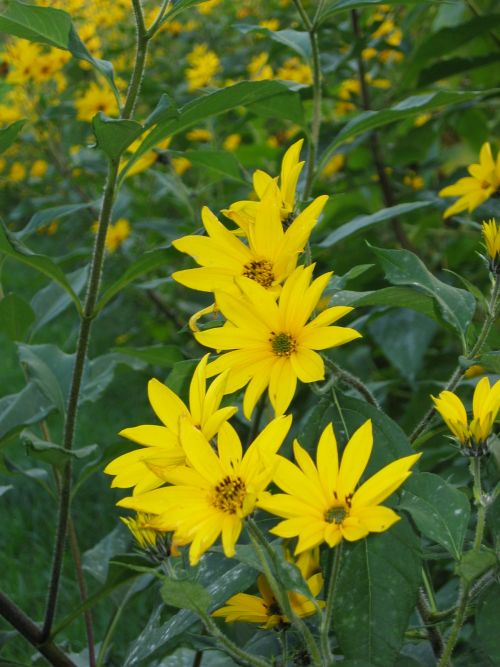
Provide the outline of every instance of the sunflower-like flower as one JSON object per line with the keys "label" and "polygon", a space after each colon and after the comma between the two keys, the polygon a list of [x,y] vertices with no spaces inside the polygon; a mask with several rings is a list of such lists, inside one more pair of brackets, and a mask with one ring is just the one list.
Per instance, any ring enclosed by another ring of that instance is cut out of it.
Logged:
{"label": "sunflower-like flower", "polygon": [[[296,198],[296,190],[299,177],[305,162],[298,161],[303,143],[303,138],[295,143],[288,149],[283,157],[279,185],[280,215],[285,228],[293,222]],[[235,222],[247,236],[256,216],[258,201],[242,200],[232,204],[229,209],[223,210],[224,215]],[[268,192],[269,187],[279,180],[260,170],[256,170],[253,176],[253,182],[254,190],[259,200],[264,199]]]}
{"label": "sunflower-like flower", "polygon": [[[289,623],[289,619],[282,612],[265,577],[261,574],[256,581],[260,596],[243,593],[236,594],[227,601],[225,606],[212,613],[213,617],[223,617],[228,624],[236,621],[252,623],[258,623],[264,629],[284,627]],[[319,548],[299,555],[295,562],[308,586],[312,596],[317,597],[323,587],[323,577],[319,569]],[[288,593],[290,604],[296,615],[302,618],[313,615],[317,610],[315,604],[309,599],[300,593],[293,591]],[[286,557],[291,563],[295,561],[287,552]],[[324,606],[324,602],[318,600],[318,606]]]}
{"label": "sunflower-like flower", "polygon": [[466,410],[460,398],[451,391],[442,391],[437,398],[432,396],[436,409],[442,417],[446,424],[463,448],[464,452],[472,456],[484,454],[487,450],[487,442],[500,408],[500,379],[491,388],[488,377],[484,377],[477,384],[474,391],[472,409],[473,417],[469,424]]}
{"label": "sunflower-like flower", "polygon": [[216,378],[207,390],[206,385],[206,368],[208,355],[205,355],[196,368],[190,385],[189,408],[170,388],[153,378],[148,384],[148,395],[151,406],[163,425],[143,425],[122,430],[120,435],[142,446],[111,461],[103,472],[115,476],[111,486],[121,488],[135,487],[134,494],[140,494],[155,488],[164,483],[163,472],[165,468],[185,463],[185,454],[179,439],[179,420],[186,417],[209,441],[218,432],[222,424],[232,417],[237,411],[236,407],[219,407],[225,392],[227,375]]}
{"label": "sunflower-like flower", "polygon": [[284,493],[272,495],[268,494],[259,501],[259,507],[284,519],[270,531],[283,538],[299,537],[295,553],[299,554],[324,542],[330,547],[334,547],[344,538],[349,541],[362,539],[371,532],[384,532],[400,519],[392,509],[379,505],[400,486],[411,473],[409,469],[419,458],[420,454],[410,455],[392,462],[356,488],[369,460],[373,446],[372,423],[368,419],[352,436],[346,446],[339,466],[336,438],[331,423],[324,429],[317,447],[316,464],[298,442],[294,441],[294,455],[298,466],[279,455],[279,464],[272,480]]}
{"label": "sunflower-like flower", "polygon": [[291,402],[296,390],[297,379],[305,383],[324,380],[324,361],[316,351],[339,346],[360,337],[360,333],[350,327],[330,326],[353,309],[351,307],[339,306],[326,309],[308,323],[332,274],[325,273],[311,282],[314,265],[297,267],[285,282],[278,300],[259,284],[247,278],[235,279],[242,293],[238,296],[224,292],[216,292],[216,303],[227,321],[225,326],[195,333],[196,339],[202,344],[217,350],[230,350],[207,366],[207,378],[229,370],[227,389],[228,394],[248,384],[243,401],[244,414],[249,419],[256,403],[267,387],[276,415],[284,414]]}
{"label": "sunflower-like flower", "polygon": [[439,192],[440,197],[460,196],[460,198],[444,212],[445,219],[466,209],[470,213],[496,193],[500,186],[500,152],[497,156],[496,163],[493,158],[490,144],[486,141],[481,148],[479,162],[468,166],[470,176],[461,178],[454,184],[446,187]]}
{"label": "sunflower-like flower", "polygon": [[281,221],[279,207],[279,191],[275,183],[271,182],[266,196],[261,203],[256,203],[254,223],[248,228],[248,245],[238,238],[222,224],[206,206],[202,211],[202,220],[208,236],[187,236],[172,242],[175,248],[192,256],[201,267],[174,272],[172,277],[178,282],[192,289],[211,292],[218,290],[237,292],[234,277],[245,276],[255,281],[267,289],[278,292],[281,284],[296,267],[297,261],[327,200],[327,196],[318,197],[284,230]]}
{"label": "sunflower-like flower", "polygon": [[500,228],[495,219],[491,219],[488,221],[482,223],[482,232],[484,240],[491,271],[495,274],[500,267]]}
{"label": "sunflower-like flower", "polygon": [[164,479],[172,485],[120,500],[118,505],[124,507],[156,515],[149,523],[150,528],[163,531],[174,531],[173,540],[178,545],[190,544],[189,556],[191,565],[196,565],[202,554],[210,548],[221,534],[224,553],[228,557],[234,556],[236,543],[243,527],[244,518],[254,510],[256,502],[271,481],[276,461],[276,453],[287,434],[291,424],[291,416],[276,418],[269,423],[248,448],[244,455],[239,437],[233,427],[227,422],[222,425],[218,433],[216,454],[205,436],[186,419],[180,419],[180,440],[186,456],[187,465],[164,470]]}

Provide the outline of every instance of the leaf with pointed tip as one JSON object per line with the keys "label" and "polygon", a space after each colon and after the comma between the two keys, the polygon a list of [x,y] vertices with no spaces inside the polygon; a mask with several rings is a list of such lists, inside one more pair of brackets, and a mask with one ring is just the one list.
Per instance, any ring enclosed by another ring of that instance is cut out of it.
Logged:
{"label": "leaf with pointed tip", "polygon": [[99,112],[92,120],[92,125],[97,141],[97,145],[112,161],[117,161],[125,150],[145,131],[142,125],[135,121],[126,119],[114,119],[107,116],[101,112]]}
{"label": "leaf with pointed tip", "polygon": [[0,129],[0,154],[6,150],[13,144],[22,128],[26,122],[25,118],[14,122],[4,128]]}

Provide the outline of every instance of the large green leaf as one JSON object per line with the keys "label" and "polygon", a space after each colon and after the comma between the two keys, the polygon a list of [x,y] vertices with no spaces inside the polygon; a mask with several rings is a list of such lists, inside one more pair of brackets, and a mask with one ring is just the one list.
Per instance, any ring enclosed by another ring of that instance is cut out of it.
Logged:
{"label": "large green leaf", "polygon": [[437,81],[468,71],[495,63],[500,60],[500,54],[499,52],[473,57],[457,57],[441,60],[426,68],[419,73],[418,82],[418,86],[426,86]]}
{"label": "large green leaf", "polygon": [[287,95],[291,98],[297,94],[290,91],[287,86],[276,81],[243,81],[197,98],[188,103],[180,109],[178,117],[168,119],[159,123],[146,137],[120,174],[121,180],[125,177],[128,170],[144,153],[153,148],[161,141],[167,137],[172,136],[187,129],[208,118],[231,110],[241,106],[246,107],[251,104],[267,98],[279,95]]}
{"label": "large green leaf", "polygon": [[487,592],[478,608],[475,623],[475,631],[479,644],[482,649],[489,657],[493,665],[500,665],[500,634],[498,631],[498,620],[500,617],[500,583],[496,582]]}
{"label": "large green leaf", "polygon": [[49,257],[34,253],[10,233],[5,226],[0,220],[0,252],[21,262],[48,276],[62,287],[71,297],[80,313],[82,312],[80,302],[78,298],[60,267],[52,261]]}
{"label": "large green leaf", "polygon": [[76,449],[68,450],[61,446],[41,439],[31,432],[26,430],[21,435],[24,444],[26,445],[28,453],[31,457],[41,460],[57,467],[63,467],[68,460],[80,460],[89,456],[98,450],[98,445],[95,444]]}
{"label": "large green leaf", "polygon": [[410,286],[422,291],[433,298],[436,302],[443,318],[448,323],[460,334],[463,339],[474,314],[476,302],[472,294],[462,289],[454,287],[439,280],[431,273],[417,256],[408,250],[389,250],[372,247],[380,262],[388,281],[395,285],[401,285]]}
{"label": "large green leaf", "polygon": [[146,253],[132,264],[122,275],[119,279],[105,290],[98,302],[95,313],[99,313],[106,304],[123,289],[132,282],[141,276],[149,272],[162,267],[167,268],[167,261],[165,251],[167,249],[158,249]]}
{"label": "large green leaf", "polygon": [[[347,11],[351,11],[355,9],[362,9],[368,7],[376,7],[381,4],[376,0],[326,0],[323,8],[318,18],[318,22],[321,23],[325,20],[341,12]],[[426,3],[421,0],[389,0],[386,4],[390,5],[421,4]]]}
{"label": "large green leaf", "polygon": [[447,549],[456,560],[460,559],[464,540],[470,517],[470,504],[465,494],[449,484],[439,476],[431,473],[418,473],[411,476],[404,486],[401,495],[400,508],[408,511],[420,531],[427,537]]}
{"label": "large green leaf", "polygon": [[116,119],[110,118],[100,111],[92,120],[93,130],[97,140],[97,146],[113,161],[118,161],[123,152],[144,132],[144,128],[136,121],[125,119]]}
{"label": "large green leaf", "polygon": [[417,74],[430,60],[434,59],[436,63],[442,60],[444,56],[458,49],[476,37],[483,39],[486,32],[500,25],[500,14],[490,14],[482,16],[476,16],[464,23],[443,28],[425,38],[410,57],[404,68],[403,85],[411,83]]}
{"label": "large green leaf", "polygon": [[483,97],[488,94],[488,91],[436,91],[412,96],[401,101],[393,107],[378,111],[366,111],[359,114],[345,125],[325,150],[321,157],[318,168],[319,175],[337,148],[347,140],[364,132],[441,107],[446,107],[467,102],[471,100]]}
{"label": "large green leaf", "polygon": [[[36,320],[32,330],[32,335],[55,318],[67,308],[71,302],[71,298],[66,291],[62,289],[57,283],[51,283],[35,294],[31,302],[31,305],[36,316]],[[76,294],[80,295],[84,288],[87,282],[89,267],[85,266],[67,275],[68,281]]]}
{"label": "large green leaf", "polygon": [[4,128],[0,129],[0,154],[6,150],[13,144],[24,125],[26,120],[22,119],[12,123]]}
{"label": "large green leaf", "polygon": [[42,227],[49,224],[54,221],[70,216],[82,210],[89,209],[97,206],[98,202],[95,201],[85,202],[85,203],[61,205],[44,209],[38,211],[32,216],[27,225],[15,234],[18,239],[25,239]]}
{"label": "large green leaf", "polygon": [[258,25],[248,24],[237,24],[238,30],[244,34],[251,32],[258,32],[268,37],[274,41],[284,45],[288,47],[300,55],[304,60],[309,61],[312,59],[311,43],[308,32],[289,29],[274,31]]}
{"label": "large green leaf", "polygon": [[4,0],[4,9],[0,15],[0,32],[19,37],[65,50],[69,50],[74,57],[85,60],[91,64],[107,78],[118,100],[119,94],[114,83],[112,66],[109,62],[97,59],[92,56],[78,35],[72,23],[70,15],[64,11],[50,7],[41,7],[16,0]]}
{"label": "large green leaf", "polygon": [[201,584],[195,581],[187,579],[179,579],[165,578],[162,585],[161,594],[166,605],[181,609],[187,609],[194,612],[206,610],[210,604],[211,596],[205,587]]}
{"label": "large green leaf", "polygon": [[138,348],[130,347],[122,347],[112,348],[111,352],[115,352],[120,354],[134,357],[150,365],[170,368],[176,363],[182,360],[183,356],[179,348],[174,345],[153,345],[151,346]]}
{"label": "large green leaf", "polygon": [[36,423],[44,418],[50,411],[52,406],[50,401],[34,382],[29,382],[20,392],[2,397],[0,400],[0,439],[3,439],[6,435],[21,429],[24,426]]}
{"label": "large green leaf", "polygon": [[334,630],[346,659],[363,659],[378,667],[387,667],[393,664],[403,642],[409,619],[415,605],[421,574],[421,559],[418,539],[407,521],[403,519],[383,534],[370,536],[356,543],[344,556],[334,598]]}
{"label": "large green leaf", "polygon": [[35,316],[32,308],[26,301],[16,294],[12,293],[5,296],[0,302],[0,332],[4,333],[12,340],[23,340],[28,330],[33,323]]}
{"label": "large green leaf", "polygon": [[240,165],[234,154],[227,151],[211,150],[189,150],[184,152],[170,151],[170,153],[176,156],[179,155],[183,156],[190,160],[193,164],[201,166],[212,172],[220,177],[222,176],[241,183],[246,183],[245,179],[242,178]]}
{"label": "large green leaf", "polygon": [[409,202],[382,209],[372,214],[358,216],[349,222],[342,225],[330,233],[319,245],[319,247],[331,247],[337,243],[367,228],[384,221],[399,217],[404,214],[430,206],[432,202],[420,201]]}

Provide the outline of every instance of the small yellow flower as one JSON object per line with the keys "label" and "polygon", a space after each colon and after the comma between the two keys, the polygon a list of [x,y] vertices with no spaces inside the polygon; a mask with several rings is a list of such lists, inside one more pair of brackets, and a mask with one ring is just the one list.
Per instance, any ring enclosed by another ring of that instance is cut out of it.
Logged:
{"label": "small yellow flower", "polygon": [[403,182],[406,186],[418,191],[423,188],[425,184],[423,179],[421,176],[414,173],[404,175]]}
{"label": "small yellow flower", "polygon": [[415,118],[414,122],[414,126],[416,127],[420,127],[427,123],[432,117],[432,114],[428,112],[420,114]]}
{"label": "small yellow flower", "polygon": [[14,183],[16,183],[24,180],[26,176],[26,169],[22,163],[18,161],[14,161],[11,167],[9,174],[9,179]]}
{"label": "small yellow flower", "polygon": [[209,441],[219,431],[222,425],[236,413],[237,407],[220,407],[226,384],[226,375],[218,378],[206,389],[206,367],[208,355],[204,356],[195,370],[190,387],[188,408],[174,392],[156,379],[149,380],[148,393],[150,404],[163,425],[143,425],[122,430],[119,435],[133,441],[143,447],[122,455],[110,462],[105,469],[105,473],[115,476],[111,486],[121,488],[135,487],[134,495],[156,488],[164,482],[164,470],[172,466],[183,464],[185,460],[185,454],[179,439],[179,425],[181,418],[190,421]]}
{"label": "small yellow flower", "polygon": [[439,192],[440,197],[460,196],[458,200],[444,212],[445,219],[464,210],[472,211],[491,197],[497,192],[500,186],[500,151],[497,156],[496,163],[493,158],[490,144],[486,141],[481,148],[479,162],[468,166],[470,176],[461,178],[454,184],[446,187]]}
{"label": "small yellow flower", "polygon": [[268,63],[269,54],[266,52],[261,52],[251,59],[247,66],[247,71],[249,72],[251,80],[268,80],[273,78],[273,72],[272,68]]}
{"label": "small yellow flower", "polygon": [[190,141],[205,142],[211,141],[213,137],[212,133],[208,130],[203,128],[195,128],[186,134],[186,138]]}
{"label": "small yellow flower", "polygon": [[343,169],[346,160],[345,155],[341,154],[336,154],[330,159],[323,169],[321,173],[321,177],[327,178],[337,173]]}
{"label": "small yellow flower", "polygon": [[38,159],[33,162],[30,172],[30,176],[34,178],[41,178],[46,174],[48,167],[48,163],[42,159]]}
{"label": "small yellow flower", "polygon": [[225,139],[223,143],[223,148],[228,151],[235,151],[240,146],[241,142],[241,135],[236,133],[228,135]]}
{"label": "small yellow flower", "polygon": [[377,56],[378,52],[374,47],[367,47],[362,50],[362,58],[365,60],[369,60]]}
{"label": "small yellow flower", "polygon": [[272,480],[284,493],[264,496],[258,503],[258,507],[285,519],[270,531],[283,538],[299,537],[295,554],[300,554],[325,542],[330,547],[336,546],[343,538],[349,541],[361,540],[371,532],[382,532],[391,527],[400,518],[393,510],[380,504],[396,490],[411,474],[409,470],[421,454],[410,455],[394,461],[380,470],[356,489],[372,453],[373,440],[371,420],[367,420],[352,436],[346,446],[339,466],[337,444],[332,424],[327,425],[319,440],[315,465],[309,454],[295,440],[294,453],[298,466],[279,455],[279,464]]}
{"label": "small yellow flower", "polygon": [[187,60],[190,66],[185,72],[186,77],[188,84],[188,90],[193,91],[203,87],[212,83],[216,75],[220,70],[220,61],[217,55],[214,51],[209,50],[207,44],[200,44],[195,46],[191,52],[187,56]]}
{"label": "small yellow flower", "polygon": [[484,377],[477,384],[474,392],[472,409],[473,417],[469,424],[466,410],[460,398],[451,391],[442,391],[437,398],[432,396],[436,409],[440,414],[450,430],[467,452],[472,454],[483,453],[498,413],[500,409],[500,379],[491,388],[488,378]]}
{"label": "small yellow flower", "polygon": [[190,160],[182,156],[171,159],[171,163],[174,170],[181,177],[187,170],[191,168],[192,164]]}
{"label": "small yellow flower", "polygon": [[272,19],[263,20],[259,21],[259,26],[263,28],[265,28],[271,31],[275,31],[279,30],[280,25],[279,20],[275,18],[270,18]]}
{"label": "small yellow flower", "polygon": [[110,253],[112,253],[119,249],[124,242],[130,235],[131,230],[129,221],[123,218],[119,218],[115,224],[110,224],[108,228],[105,243],[106,250]]}
{"label": "small yellow flower", "polygon": [[94,116],[100,111],[109,116],[118,115],[118,109],[115,97],[111,90],[107,87],[102,87],[95,82],[91,82],[86,92],[74,101],[77,112],[77,119],[83,121],[91,121]]}
{"label": "small yellow flower", "polygon": [[494,218],[486,222],[486,221],[482,223],[482,232],[488,257],[489,259],[492,272],[496,272],[500,265],[499,261],[500,259],[500,228]]}
{"label": "small yellow flower", "polygon": [[158,532],[148,527],[151,516],[143,513],[137,513],[135,517],[120,517],[121,521],[126,525],[134,537],[139,547],[144,550],[152,549],[156,549]]}
{"label": "small yellow flower", "polygon": [[117,505],[156,515],[149,523],[150,527],[163,531],[174,531],[173,539],[178,544],[190,544],[189,556],[191,565],[196,565],[202,556],[221,535],[224,554],[228,557],[234,556],[236,543],[243,527],[245,518],[254,510],[256,503],[271,481],[275,466],[276,454],[291,426],[291,416],[276,418],[268,424],[243,454],[242,444],[234,428],[225,422],[218,433],[217,454],[205,436],[186,419],[180,419],[180,440],[188,465],[175,467],[165,470],[163,479],[172,485],[123,499]]}
{"label": "small yellow flower", "polygon": [[281,80],[290,81],[303,84],[312,84],[313,80],[312,71],[309,66],[301,61],[299,57],[294,56],[287,59],[276,73],[276,78]]}
{"label": "small yellow flower", "polygon": [[[262,629],[280,628],[289,624],[289,620],[280,608],[265,577],[261,574],[256,581],[260,596],[240,593],[232,597],[227,601],[225,606],[212,613],[214,617],[224,618],[227,623],[238,622],[258,623]],[[323,577],[320,571],[319,554],[319,548],[302,554],[295,560],[285,551],[286,559],[298,567],[312,595],[317,598],[323,585]],[[316,605],[302,594],[293,591],[288,593],[290,604],[296,615],[302,618],[313,615],[317,610]],[[324,606],[324,601],[319,601],[317,606]]]}
{"label": "small yellow flower", "polygon": [[267,388],[271,402],[277,415],[283,414],[288,408],[294,396],[298,379],[305,383],[316,382],[324,379],[324,361],[317,351],[344,345],[362,335],[352,328],[331,325],[353,310],[350,306],[329,307],[308,323],[332,274],[324,274],[311,282],[314,265],[297,267],[285,282],[277,302],[275,296],[255,281],[244,277],[234,279],[241,291],[241,296],[223,292],[215,292],[215,299],[218,307],[228,322],[225,326],[195,333],[196,339],[203,345],[219,350],[230,350],[220,356],[207,367],[207,375],[212,376],[229,370],[227,392],[231,393],[247,385],[243,402],[244,415],[249,419],[258,400]]}

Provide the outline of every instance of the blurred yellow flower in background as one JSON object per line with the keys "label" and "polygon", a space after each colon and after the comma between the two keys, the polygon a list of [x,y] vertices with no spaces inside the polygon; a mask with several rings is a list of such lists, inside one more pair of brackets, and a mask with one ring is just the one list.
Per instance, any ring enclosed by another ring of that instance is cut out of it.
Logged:
{"label": "blurred yellow flower in background", "polygon": [[77,119],[83,121],[91,121],[96,114],[100,111],[109,116],[118,116],[118,106],[114,94],[105,84],[101,85],[95,82],[91,82],[87,90],[75,100],[75,107],[77,111]]}

